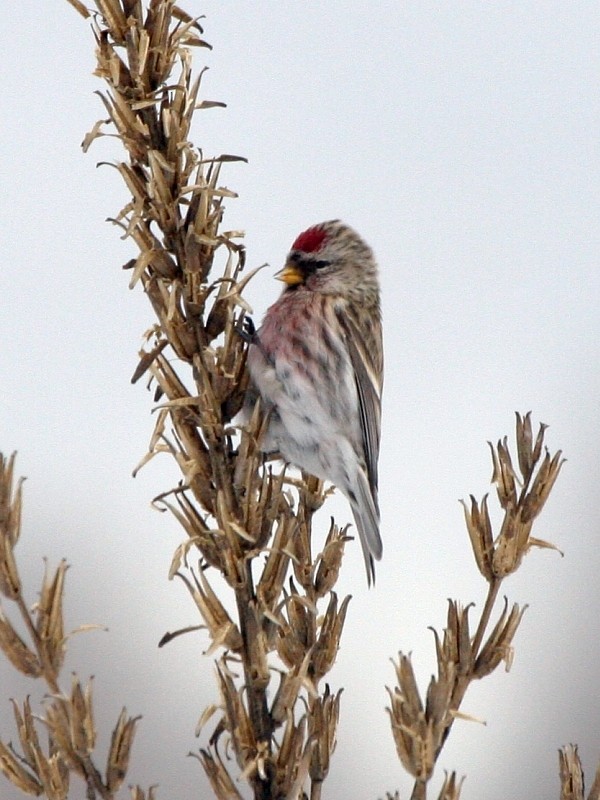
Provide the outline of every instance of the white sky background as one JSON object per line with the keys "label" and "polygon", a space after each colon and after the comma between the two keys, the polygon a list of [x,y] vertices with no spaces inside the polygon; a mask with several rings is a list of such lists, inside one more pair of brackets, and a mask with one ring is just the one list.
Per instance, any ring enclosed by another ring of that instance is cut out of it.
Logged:
{"label": "white sky background", "polygon": [[[248,294],[259,319],[281,289],[272,277],[297,233],[318,221],[338,216],[356,227],[372,245],[380,261],[385,325],[386,369],[381,469],[384,553],[375,591],[367,591],[360,547],[350,544],[338,593],[353,595],[331,687],[345,687],[337,748],[325,798],[373,798],[411,786],[396,757],[387,717],[384,685],[395,681],[389,657],[410,650],[423,690],[435,665],[430,625],[443,627],[448,596],[481,606],[486,591],[470,552],[458,498],[488,492],[491,471],[486,440],[513,433],[514,410],[528,411],[550,425],[546,441],[569,458],[534,535],[555,542],[566,554],[535,550],[503,588],[512,601],[531,604],[517,635],[513,669],[487,678],[468,693],[463,709],[488,723],[457,722],[440,761],[436,787],[445,768],[467,775],[464,800],[553,797],[558,795],[557,748],[577,741],[590,781],[600,753],[600,472],[598,407],[599,269],[600,13],[595,2],[402,2],[317,4],[228,2],[184,3],[188,11],[207,14],[205,35],[215,50],[197,52],[196,67],[211,66],[203,81],[203,98],[225,101],[229,108],[198,113],[193,139],[209,154],[245,154],[250,163],[226,165],[222,181],[241,196],[228,204],[225,226],[246,229],[249,267],[270,262]],[[140,291],[129,292],[121,267],[135,252],[104,219],[116,214],[127,198],[116,171],[95,163],[119,157],[114,142],[103,138],[83,157],[78,143],[102,114],[89,27],[65,2],[0,4],[0,51],[3,55],[0,138],[2,186],[0,298],[0,450],[19,450],[18,472],[27,475],[23,538],[17,549],[33,603],[44,563],[68,558],[67,626],[101,621],[110,632],[82,634],[73,640],[67,669],[94,676],[102,747],[121,706],[142,717],[129,778],[145,786],[159,782],[162,800],[208,796],[201,766],[185,755],[206,742],[192,735],[202,709],[216,698],[211,659],[201,656],[208,642],[202,633],[181,638],[159,652],[156,645],[163,633],[198,621],[183,586],[165,579],[173,550],[183,536],[174,521],[149,509],[150,498],[174,484],[178,474],[168,460],[151,464],[134,481],[130,472],[145,452],[153,424],[151,395],[129,382],[152,311]],[[0,662],[0,735],[14,736],[9,697],[41,692]],[[341,498],[327,508],[341,523],[351,517]],[[3,784],[0,797],[17,797]]]}

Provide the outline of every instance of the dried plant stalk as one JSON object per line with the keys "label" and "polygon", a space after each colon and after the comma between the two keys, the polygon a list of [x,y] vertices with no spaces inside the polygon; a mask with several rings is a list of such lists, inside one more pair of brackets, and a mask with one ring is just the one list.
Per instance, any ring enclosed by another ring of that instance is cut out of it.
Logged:
{"label": "dried plant stalk", "polygon": [[[72,677],[70,693],[61,690],[60,679],[68,636],[64,633],[63,598],[67,565],[63,560],[52,575],[46,570],[37,602],[31,611],[26,602],[14,552],[21,530],[22,481],[14,482],[14,454],[7,460],[0,454],[0,574],[4,575],[0,605],[0,649],[16,670],[25,675],[43,680],[49,693],[42,705],[41,711],[34,714],[28,697],[21,705],[13,700],[13,713],[20,747],[0,741],[0,771],[17,788],[28,795],[43,795],[52,800],[66,800],[73,774],[84,780],[87,800],[112,800],[125,779],[137,720],[128,717],[124,708],[115,727],[104,774],[95,763],[96,734],[90,683],[85,688],[76,677]],[[20,619],[26,633],[22,635],[17,630],[15,617]]]}
{"label": "dried plant stalk", "polygon": [[[490,632],[489,627],[502,582],[505,577],[518,569],[525,554],[533,547],[557,548],[531,536],[532,526],[545,504],[564,462],[560,450],[552,457],[547,450],[543,453],[546,425],[541,425],[534,441],[530,413],[516,416],[516,435],[518,471],[514,468],[506,437],[494,447],[490,444],[493,466],[492,478],[504,516],[498,535],[494,536],[486,497],[478,503],[472,495],[469,506],[463,501],[466,525],[478,569],[488,583],[487,595],[481,614],[473,632],[469,617],[471,604],[464,608],[455,601],[449,601],[447,623],[441,635],[434,631],[438,674],[431,679],[425,699],[421,697],[409,658],[401,653],[396,667],[397,687],[389,691],[390,701],[389,713],[398,755],[403,766],[415,779],[412,795],[413,800],[421,800],[427,797],[427,785],[432,776],[436,763],[456,718],[461,717],[460,707],[470,683],[491,674],[503,661],[508,671],[513,657],[513,640],[526,608],[515,605],[509,608],[508,599]],[[459,797],[460,787],[447,781],[441,795]]]}
{"label": "dried plant stalk", "polygon": [[[142,465],[159,453],[170,453],[183,475],[178,486],[155,499],[158,508],[168,508],[180,522],[189,540],[178,549],[171,569],[188,587],[210,638],[209,652],[218,652],[219,722],[199,757],[217,797],[237,796],[235,776],[218,753],[222,738],[257,798],[319,796],[335,745],[340,696],[319,685],[335,661],[349,599],[339,602],[334,590],[347,537],[333,522],[323,552],[315,556],[312,544],[312,516],[324,501],[323,484],[308,476],[290,483],[284,473],[265,466],[258,446],[264,421],[259,408],[239,440],[231,422],[246,392],[246,342],[240,334],[248,307],[241,294],[252,273],[242,278],[245,258],[239,232],[221,230],[225,199],[236,195],[220,184],[221,165],[237,156],[206,158],[189,143],[193,112],[223,104],[199,100],[200,78],[191,76],[191,47],[207,47],[200,24],[170,0],[151,0],[147,5],[129,0],[96,0],[93,27],[97,45],[97,74],[108,86],[101,96],[109,120],[97,123],[84,141],[85,150],[111,123],[125,151],[127,159],[116,165],[131,197],[113,220],[135,244],[139,253],[124,266],[131,271],[130,287],[141,284],[156,316],[133,379],[148,374],[160,403],[150,447]],[[234,597],[237,614],[233,619],[211,584],[211,568],[221,573]],[[269,700],[268,689],[275,680],[279,687]]]}

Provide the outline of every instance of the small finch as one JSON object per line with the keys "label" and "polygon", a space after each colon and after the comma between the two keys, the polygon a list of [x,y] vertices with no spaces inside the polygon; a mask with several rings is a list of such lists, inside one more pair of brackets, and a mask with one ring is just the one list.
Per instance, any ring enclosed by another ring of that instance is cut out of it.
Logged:
{"label": "small finch", "polygon": [[248,362],[251,382],[246,405],[251,408],[258,393],[269,416],[267,432],[261,446],[264,452],[277,452],[292,465],[336,485],[349,500],[362,545],[369,585],[375,580],[374,559],[381,559],[382,545],[379,531],[378,472],[383,364],[382,330],[377,266],[371,249],[355,231],[337,219],[313,226],[296,238],[283,268],[276,276],[286,284],[280,298],[269,308],[249,347]]}

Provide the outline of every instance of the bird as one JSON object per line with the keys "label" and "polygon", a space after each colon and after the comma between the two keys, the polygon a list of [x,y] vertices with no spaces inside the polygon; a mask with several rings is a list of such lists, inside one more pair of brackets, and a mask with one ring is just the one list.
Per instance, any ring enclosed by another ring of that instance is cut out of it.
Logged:
{"label": "bird", "polygon": [[337,219],[313,225],[297,236],[281,270],[276,275],[285,285],[277,301],[268,308],[260,327],[251,337],[247,362],[250,379],[246,407],[252,408],[258,395],[268,418],[266,432],[260,446],[264,453],[277,453],[288,463],[338,487],[350,503],[362,547],[369,587],[375,582],[374,561],[382,558],[378,496],[378,459],[380,446],[381,406],[383,383],[383,346],[378,267],[372,250],[355,230]]}

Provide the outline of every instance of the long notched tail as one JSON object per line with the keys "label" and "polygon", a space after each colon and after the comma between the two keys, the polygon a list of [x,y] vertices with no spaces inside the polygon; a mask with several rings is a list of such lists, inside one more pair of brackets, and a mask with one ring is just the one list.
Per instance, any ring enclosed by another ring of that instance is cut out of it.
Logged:
{"label": "long notched tail", "polygon": [[377,498],[373,494],[365,473],[361,471],[358,476],[358,483],[356,495],[350,499],[355,521],[358,531],[364,557],[368,583],[369,587],[375,583],[375,569],[374,560],[380,560],[383,552],[382,543],[379,531],[380,523],[380,518]]}

